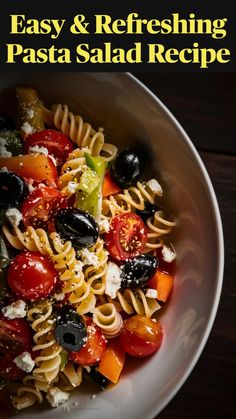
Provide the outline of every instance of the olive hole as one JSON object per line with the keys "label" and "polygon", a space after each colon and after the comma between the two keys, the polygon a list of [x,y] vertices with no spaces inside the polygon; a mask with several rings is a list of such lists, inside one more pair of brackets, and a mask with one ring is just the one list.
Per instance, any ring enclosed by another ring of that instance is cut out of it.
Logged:
{"label": "olive hole", "polygon": [[63,337],[65,343],[67,344],[71,344],[73,347],[76,343],[75,339],[75,335],[71,333],[65,333],[64,335],[64,339]]}

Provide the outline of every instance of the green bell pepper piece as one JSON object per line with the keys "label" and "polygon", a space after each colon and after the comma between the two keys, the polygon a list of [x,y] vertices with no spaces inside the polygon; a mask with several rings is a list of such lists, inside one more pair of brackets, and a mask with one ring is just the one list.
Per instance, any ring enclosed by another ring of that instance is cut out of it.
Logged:
{"label": "green bell pepper piece", "polygon": [[92,193],[94,189],[98,186],[99,182],[99,177],[97,173],[90,168],[88,166],[85,171],[82,174],[80,178],[78,186],[79,186],[79,190],[83,191],[84,192],[89,195],[90,194]]}
{"label": "green bell pepper piece", "polygon": [[101,216],[102,196],[102,187],[107,164],[106,160],[102,156],[97,156],[93,157],[86,153],[85,154],[85,158],[87,166],[94,172],[97,174],[99,182],[98,183],[91,193],[83,190],[78,191],[76,195],[76,201],[75,205],[76,207],[88,212],[99,222]]}

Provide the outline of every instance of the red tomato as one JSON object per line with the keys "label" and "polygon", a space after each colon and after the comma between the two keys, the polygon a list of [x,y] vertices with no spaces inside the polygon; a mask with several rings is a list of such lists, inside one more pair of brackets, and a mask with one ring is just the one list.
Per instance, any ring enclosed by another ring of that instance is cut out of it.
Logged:
{"label": "red tomato", "polygon": [[142,253],[145,247],[147,239],[147,229],[144,223],[141,218],[137,215],[133,213],[124,213],[116,216],[112,219],[109,232],[105,235],[105,240],[107,248],[111,256],[117,260],[122,260],[120,261],[128,260]]}
{"label": "red tomato", "polygon": [[36,226],[39,221],[48,222],[52,217],[57,209],[61,208],[65,200],[64,199],[59,191],[53,188],[44,186],[40,186],[30,193],[26,200],[24,202],[21,209],[23,218],[23,221],[26,226],[32,225]]}
{"label": "red tomato", "polygon": [[2,357],[0,354],[0,377],[11,380],[19,380],[23,378],[26,374],[26,372],[25,372],[19,368],[17,366],[14,361],[14,360],[17,355],[9,353],[10,354],[4,354]]}
{"label": "red tomato", "polygon": [[33,133],[32,135],[28,136],[24,142],[24,151],[27,155],[29,147],[34,147],[36,144],[40,147],[44,147],[48,149],[49,154],[56,158],[58,165],[60,165],[66,161],[68,156],[70,152],[72,152],[74,148],[72,142],[62,133],[58,131],[50,129],[46,129],[38,132]]}
{"label": "red tomato", "polygon": [[3,352],[19,353],[30,350],[32,345],[32,332],[30,327],[27,321],[23,318],[12,319],[8,319],[2,315],[0,317],[0,351]]}
{"label": "red tomato", "polygon": [[54,267],[53,263],[46,257],[34,252],[22,252],[13,259],[8,270],[7,277],[8,284],[11,289],[16,295],[24,300],[36,300],[47,297],[54,289],[57,283],[58,278],[58,274]]}
{"label": "red tomato", "polygon": [[127,353],[135,357],[145,357],[152,354],[158,350],[162,342],[163,334],[162,328],[159,322],[156,321],[145,316],[135,315],[124,321],[123,328],[120,335],[120,341],[122,346]]}
{"label": "red tomato", "polygon": [[102,332],[92,321],[89,317],[86,318],[87,330],[87,341],[79,352],[70,352],[70,358],[76,363],[83,365],[91,365],[95,364],[100,361],[101,358],[106,345],[106,340]]}

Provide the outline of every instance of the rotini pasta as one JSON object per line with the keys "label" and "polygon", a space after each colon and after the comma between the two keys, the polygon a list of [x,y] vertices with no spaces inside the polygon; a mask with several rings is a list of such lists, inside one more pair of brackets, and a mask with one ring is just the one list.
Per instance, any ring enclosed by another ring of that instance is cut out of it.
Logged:
{"label": "rotini pasta", "polygon": [[112,338],[117,337],[122,327],[123,323],[123,322],[122,318],[120,314],[116,309],[114,304],[112,303],[107,303],[97,307],[94,311],[93,316],[94,323],[102,329],[106,338]]}
{"label": "rotini pasta", "polygon": [[133,291],[130,289],[125,289],[124,292],[118,291],[117,294],[117,301],[120,305],[121,309],[126,313],[130,315],[136,313],[140,315],[144,315],[150,318],[155,312],[161,308],[159,304],[155,299],[146,297],[143,291],[140,289]]}
{"label": "rotini pasta", "polygon": [[[25,141],[24,150],[28,161],[24,164],[16,157],[0,160],[0,189],[9,191],[14,179],[13,199],[8,192],[1,199],[4,222],[1,228],[1,247],[7,256],[7,249],[13,250],[12,259],[3,259],[3,271],[8,264],[6,273],[7,288],[0,306],[4,308],[0,317],[0,346],[12,368],[5,368],[0,358],[0,377],[6,378],[9,382],[13,405],[18,410],[41,403],[45,398],[53,408],[67,400],[70,392],[81,386],[84,370],[104,388],[106,382],[117,383],[125,361],[125,352],[135,356],[147,356],[159,348],[163,333],[158,312],[169,296],[174,282],[172,271],[158,273],[158,257],[172,266],[175,256],[169,234],[177,223],[167,219],[163,211],[158,210],[163,191],[157,180],[141,181],[141,167],[139,151],[127,149],[120,153],[116,161],[117,146],[105,142],[103,129],[96,130],[80,116],[70,112],[67,105],[54,105],[50,111],[39,101],[36,90],[21,87],[18,91],[20,101],[27,101],[27,106],[20,106],[20,121],[28,124],[32,121],[33,140],[29,133],[20,131]],[[144,341],[140,348],[136,343],[135,336]],[[40,182],[44,177],[45,166],[47,173],[45,184]],[[120,173],[117,168],[124,155]],[[127,161],[132,162],[127,172]],[[14,371],[15,384],[10,371]],[[5,331],[9,339],[4,340]]]}
{"label": "rotini pasta", "polygon": [[108,161],[112,160],[116,157],[117,151],[117,147],[111,144],[104,143],[104,136],[103,131],[101,128],[96,132],[89,123],[84,122],[82,117],[79,115],[75,115],[71,112],[69,110],[67,105],[58,104],[53,106],[52,111],[45,110],[46,119],[58,129],[66,135],[75,143],[82,148],[89,148],[91,154],[96,156],[101,154],[99,153],[104,152]]}

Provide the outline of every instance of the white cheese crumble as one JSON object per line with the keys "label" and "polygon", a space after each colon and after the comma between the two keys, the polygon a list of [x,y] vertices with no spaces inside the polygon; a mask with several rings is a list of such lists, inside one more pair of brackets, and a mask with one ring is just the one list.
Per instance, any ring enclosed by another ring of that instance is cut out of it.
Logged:
{"label": "white cheese crumble", "polygon": [[163,259],[165,262],[170,263],[175,260],[176,256],[176,253],[166,246],[164,245],[162,249],[162,253]]}
{"label": "white cheese crumble", "polygon": [[54,296],[53,296],[56,301],[62,301],[65,297],[65,293],[61,292],[61,293],[54,294]]}
{"label": "white cheese crumble", "polygon": [[117,291],[121,288],[121,269],[113,262],[109,261],[105,277],[105,294],[109,296],[110,296],[113,300],[116,296]]}
{"label": "white cheese crumble", "polygon": [[99,222],[99,226],[100,228],[102,233],[105,232],[105,233],[109,232],[110,226],[109,221],[107,219],[103,219]]}
{"label": "white cheese crumble", "polygon": [[24,122],[22,126],[21,125],[21,130],[26,134],[33,134],[34,130],[34,129],[28,122]]}
{"label": "white cheese crumble", "polygon": [[12,225],[13,227],[17,227],[20,223],[22,219],[22,215],[20,211],[16,208],[9,208],[6,212],[6,216],[9,221]]}
{"label": "white cheese crumble", "polygon": [[12,303],[12,304],[2,308],[2,311],[3,315],[9,319],[22,318],[26,316],[26,309],[25,311],[26,304],[23,300],[19,300]]}
{"label": "white cheese crumble", "polygon": [[72,181],[68,183],[67,188],[67,189],[70,194],[72,194],[76,193],[76,192],[78,188],[78,184],[79,183],[75,182]]}
{"label": "white cheese crumble", "polygon": [[146,297],[150,298],[157,299],[158,295],[157,290],[153,289],[147,289],[146,294],[145,293]]}
{"label": "white cheese crumble", "polygon": [[28,352],[24,352],[22,353],[14,359],[14,363],[18,366],[17,367],[24,371],[28,373],[32,371],[35,365],[35,361],[32,358],[30,353]]}
{"label": "white cheese crumble", "polygon": [[5,138],[0,138],[0,146],[5,146],[7,142]]}
{"label": "white cheese crumble", "polygon": [[0,145],[0,156],[3,157],[11,157],[12,155],[12,153],[8,151],[7,150],[4,145]]}
{"label": "white cheese crumble", "polygon": [[69,399],[69,393],[67,392],[61,391],[58,387],[54,386],[55,387],[51,387],[48,391],[46,397],[51,407],[57,407],[62,404]]}
{"label": "white cheese crumble", "polygon": [[146,184],[151,190],[154,194],[161,196],[163,195],[163,191],[161,186],[156,179],[153,179],[149,180]]}
{"label": "white cheese crumble", "polygon": [[40,146],[37,145],[29,147],[28,152],[30,153],[28,154],[38,153],[43,154],[47,156],[48,154],[48,149],[46,147],[42,147]]}
{"label": "white cheese crumble", "polygon": [[0,170],[0,172],[8,172],[8,168],[4,166],[4,168],[3,166]]}
{"label": "white cheese crumble", "polygon": [[27,109],[27,117],[31,119],[34,117],[34,110],[32,109]]}
{"label": "white cheese crumble", "polygon": [[97,267],[99,262],[98,259],[97,255],[95,253],[91,252],[86,248],[85,248],[81,251],[80,255],[83,266],[87,265],[91,265],[95,267]]}

